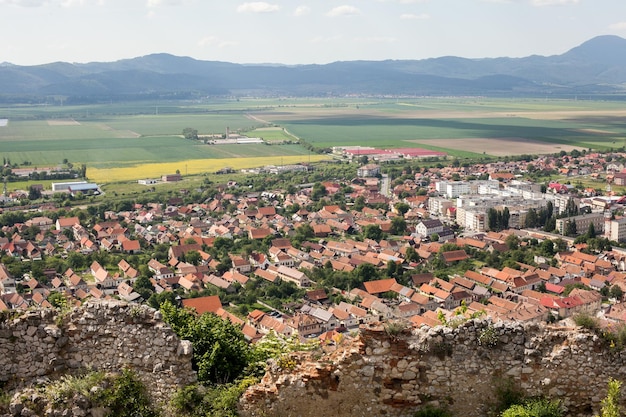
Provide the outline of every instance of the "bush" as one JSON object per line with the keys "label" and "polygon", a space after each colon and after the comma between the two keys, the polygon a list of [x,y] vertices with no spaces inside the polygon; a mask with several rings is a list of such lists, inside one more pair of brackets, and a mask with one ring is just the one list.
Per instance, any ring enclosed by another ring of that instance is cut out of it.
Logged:
{"label": "bush", "polygon": [[573,316],[573,320],[576,325],[592,331],[597,331],[599,327],[597,320],[593,317],[585,313],[581,313]]}
{"label": "bush", "polygon": [[495,402],[493,406],[494,411],[499,415],[505,410],[509,409],[512,405],[518,405],[523,403],[525,396],[521,389],[519,388],[511,378],[496,378],[493,383],[495,386],[495,390],[494,394],[495,398]]}
{"label": "bush", "polygon": [[619,404],[620,399],[621,395],[621,388],[622,382],[618,380],[611,378],[608,383],[608,389],[607,396],[602,400],[602,404],[601,413],[600,417],[621,417],[621,408]]}
{"label": "bush", "polygon": [[186,387],[176,393],[173,397],[170,404],[176,416],[193,417],[202,417],[206,416],[217,417],[237,417],[237,404],[241,396],[246,389],[258,381],[256,378],[245,378],[234,383],[218,385],[207,387],[199,385],[194,385]]}
{"label": "bush", "polygon": [[121,375],[115,379],[111,388],[106,390],[104,394],[104,404],[110,411],[108,416],[125,417],[159,417],[158,411],[152,406],[151,401],[142,382],[137,378],[134,372],[129,369],[124,369]]}
{"label": "bush", "polygon": [[502,417],[562,417],[562,409],[559,400],[534,399],[528,401],[523,404],[519,404],[511,406],[502,413]]}
{"label": "bush", "polygon": [[498,343],[499,339],[497,331],[493,325],[489,324],[487,327],[481,330],[478,336],[478,345],[491,348],[495,347]]}

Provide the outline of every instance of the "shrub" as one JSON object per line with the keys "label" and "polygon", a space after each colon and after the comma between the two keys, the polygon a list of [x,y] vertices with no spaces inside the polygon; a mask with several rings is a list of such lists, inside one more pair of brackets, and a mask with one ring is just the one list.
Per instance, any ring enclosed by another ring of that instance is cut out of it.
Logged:
{"label": "shrub", "polygon": [[597,331],[599,327],[597,320],[593,317],[585,313],[581,313],[573,316],[573,320],[576,325],[592,331]]}
{"label": "shrub", "polygon": [[497,378],[492,382],[495,386],[494,397],[494,404],[492,404],[494,410],[498,415],[509,408],[514,405],[522,404],[525,398],[525,396],[521,389],[515,383],[513,379],[509,378]]}
{"label": "shrub", "polygon": [[390,321],[384,324],[384,330],[387,335],[393,340],[397,339],[399,336],[401,334],[408,329],[407,323],[400,321]]}
{"label": "shrub", "polygon": [[93,391],[92,388],[100,385],[107,379],[105,372],[90,372],[83,375],[75,376],[69,375],[65,375],[56,381],[46,387],[46,395],[53,403],[60,404],[65,403],[74,396],[81,395],[91,400],[96,400],[96,391]]}
{"label": "shrub", "polygon": [[608,390],[607,395],[602,401],[602,405],[600,417],[621,417],[621,408],[619,404],[621,395],[621,388],[622,382],[618,380],[611,378],[608,383]]}
{"label": "shrub", "polygon": [[493,325],[489,324],[487,327],[481,330],[478,336],[478,345],[491,348],[495,347],[498,343],[499,339],[497,331]]}
{"label": "shrub", "polygon": [[194,385],[186,387],[178,391],[172,398],[170,404],[176,416],[195,417],[202,417],[206,416],[217,417],[237,417],[237,404],[241,396],[246,389],[258,381],[256,378],[245,378],[234,383],[217,385],[209,387]]}
{"label": "shrub", "polygon": [[562,408],[559,400],[534,399],[528,401],[523,404],[519,404],[513,405],[507,409],[502,413],[502,417],[562,417]]}
{"label": "shrub", "polygon": [[109,415],[119,417],[159,417],[158,411],[154,408],[143,384],[130,369],[124,369],[121,374],[115,379],[111,388],[107,389],[103,395],[104,405],[110,410]]}

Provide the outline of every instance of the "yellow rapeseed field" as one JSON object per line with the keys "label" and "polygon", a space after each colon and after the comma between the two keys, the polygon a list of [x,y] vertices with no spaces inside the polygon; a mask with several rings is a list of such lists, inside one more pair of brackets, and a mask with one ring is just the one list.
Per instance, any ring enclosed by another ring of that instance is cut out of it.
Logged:
{"label": "yellow rapeseed field", "polygon": [[178,170],[183,175],[192,174],[213,173],[223,168],[228,167],[236,170],[259,167],[270,165],[281,165],[320,161],[328,158],[328,156],[318,155],[298,155],[294,156],[283,156],[213,159],[196,159],[167,163],[155,163],[141,164],[130,167],[108,168],[101,169],[90,167],[87,172],[89,180],[100,184],[149,178],[158,178],[166,174],[173,174]]}

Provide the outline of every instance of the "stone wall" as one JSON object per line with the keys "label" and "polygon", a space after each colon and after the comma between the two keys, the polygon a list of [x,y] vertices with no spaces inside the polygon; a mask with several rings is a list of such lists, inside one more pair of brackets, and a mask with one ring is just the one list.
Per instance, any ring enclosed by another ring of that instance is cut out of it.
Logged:
{"label": "stone wall", "polygon": [[290,362],[296,364],[295,369],[283,370],[276,364],[272,366],[259,385],[249,388],[239,405],[243,416],[357,416],[410,416],[426,404],[448,407],[455,416],[485,416],[496,400],[496,386],[511,384],[530,396],[543,395],[560,399],[565,407],[567,416],[590,416],[599,411],[601,398],[605,397],[609,378],[626,379],[626,356],[593,333],[579,329],[550,327],[512,323],[492,323],[475,319],[453,329],[448,327],[424,328],[404,333],[390,332],[381,327],[363,328],[359,338],[320,358],[301,356]]}
{"label": "stone wall", "polygon": [[78,374],[87,370],[97,370],[118,372],[125,367],[131,368],[144,383],[153,397],[157,399],[166,399],[179,387],[196,381],[196,376],[191,365],[192,348],[190,342],[180,340],[170,328],[160,320],[160,312],[145,306],[133,305],[114,301],[88,303],[61,316],[57,310],[21,311],[10,311],[0,312],[0,381],[6,390],[18,389],[44,379],[54,379],[66,374]]}

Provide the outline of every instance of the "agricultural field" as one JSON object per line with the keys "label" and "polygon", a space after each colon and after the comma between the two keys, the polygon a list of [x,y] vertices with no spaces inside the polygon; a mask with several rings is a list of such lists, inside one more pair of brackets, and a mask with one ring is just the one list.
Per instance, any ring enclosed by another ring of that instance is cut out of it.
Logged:
{"label": "agricultural field", "polygon": [[[620,147],[626,145],[626,105],[621,102],[578,100],[451,98],[410,98],[387,99],[380,98],[304,99],[299,98],[265,99],[242,98],[184,102],[113,103],[87,106],[17,106],[0,108],[0,155],[19,165],[29,162],[31,166],[55,166],[65,159],[75,164],[86,163],[89,180],[106,183],[158,176],[177,171],[190,174],[213,172],[223,167],[246,168],[263,165],[319,160],[302,145],[284,145],[279,143],[301,139],[318,148],[352,145],[392,148],[417,147],[446,152],[452,156],[467,158],[521,154],[557,153],[561,150]],[[254,137],[262,137],[270,144],[208,145],[181,137],[185,127],[196,129],[200,135],[225,133],[227,129]]]}
{"label": "agricultural field", "polygon": [[[623,146],[626,135],[626,125],[623,121],[626,114],[626,105],[618,102],[562,101],[527,100],[523,101],[501,100],[481,101],[424,99],[405,102],[400,101],[329,109],[321,107],[314,110],[298,108],[273,113],[254,114],[257,118],[283,126],[291,133],[318,147],[331,147],[340,144],[395,148],[410,146],[420,146],[435,150],[447,150],[450,155],[469,156],[485,153],[496,156],[524,153],[552,153],[574,148],[591,148],[600,149]],[[528,142],[537,145],[527,147]],[[509,138],[519,138],[515,142]]]}

